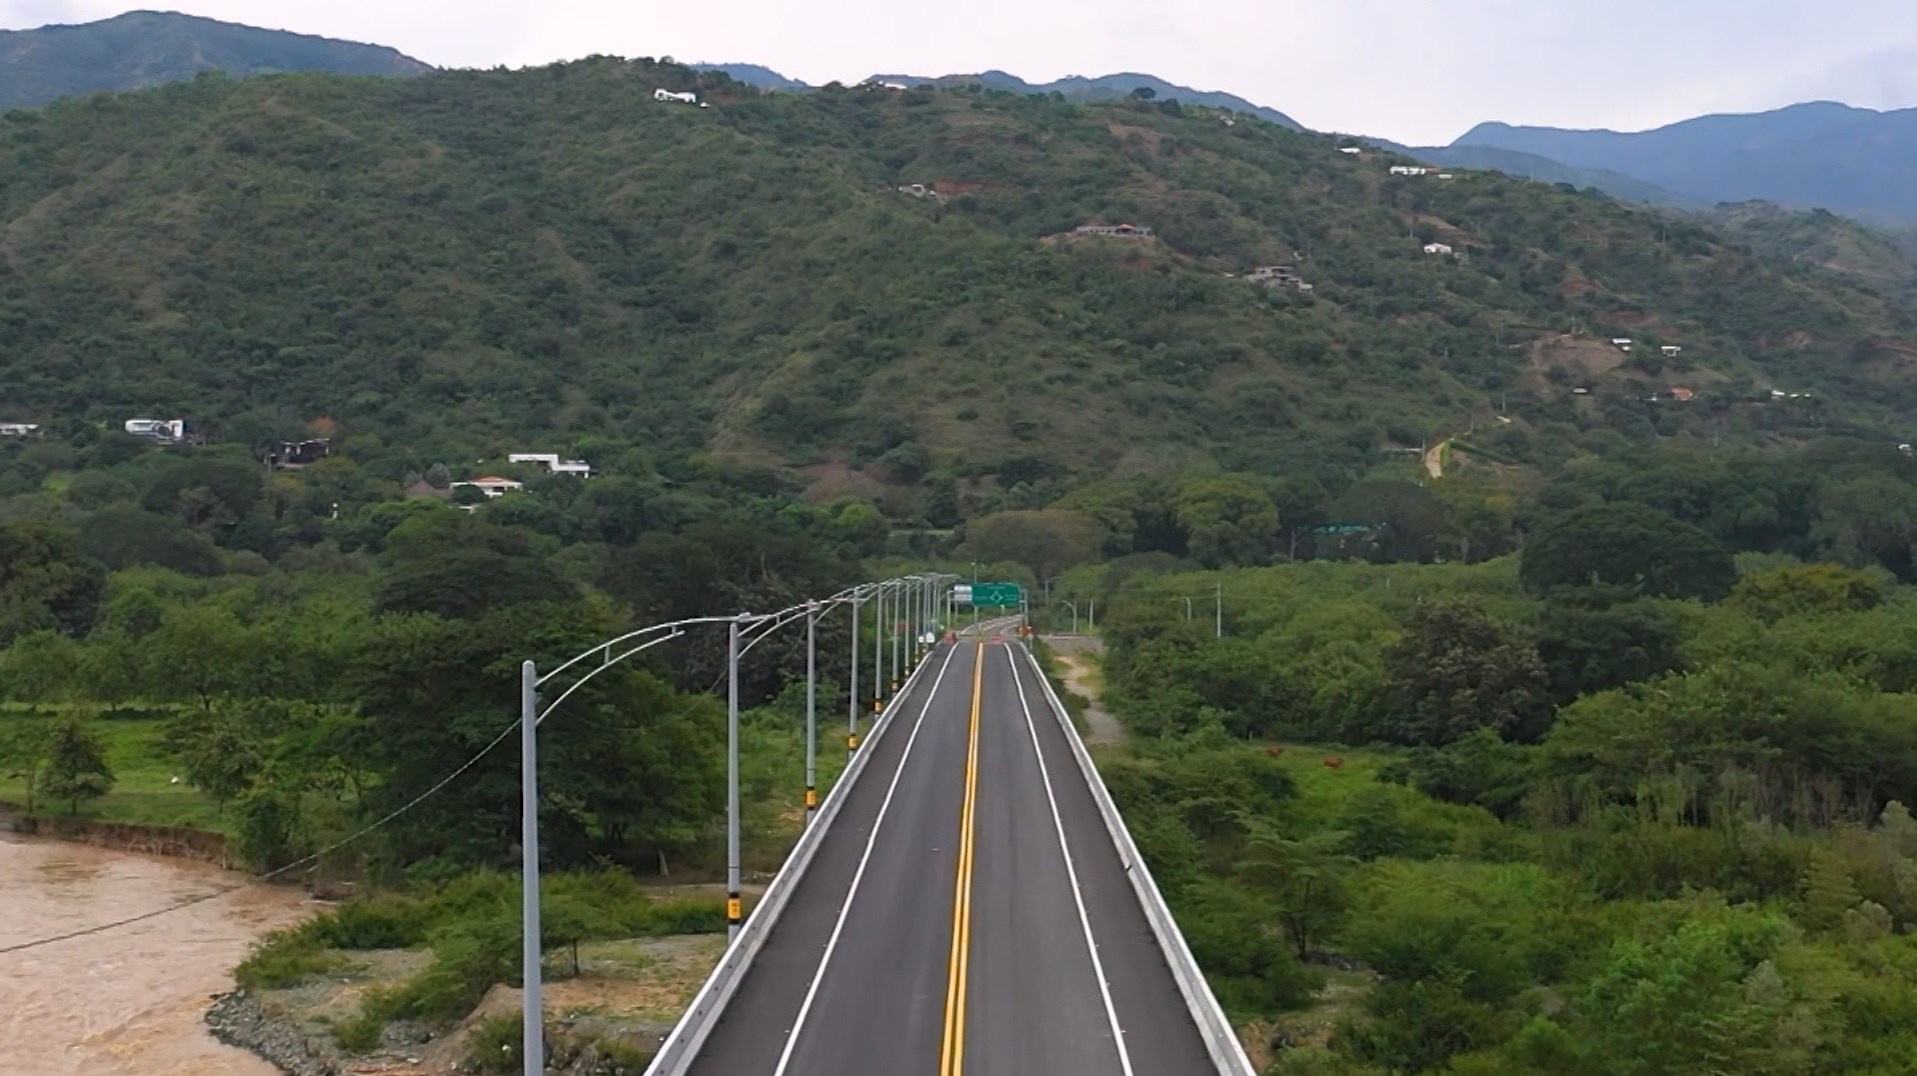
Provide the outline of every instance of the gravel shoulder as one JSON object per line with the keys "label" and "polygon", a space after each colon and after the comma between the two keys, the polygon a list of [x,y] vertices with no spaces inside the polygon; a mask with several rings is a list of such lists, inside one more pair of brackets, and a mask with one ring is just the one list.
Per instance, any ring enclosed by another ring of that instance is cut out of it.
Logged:
{"label": "gravel shoulder", "polygon": [[1100,707],[1103,683],[1102,672],[1097,663],[1104,652],[1104,640],[1088,636],[1055,635],[1044,637],[1044,641],[1053,654],[1066,689],[1088,701],[1083,713],[1087,728],[1086,741],[1088,745],[1118,744],[1125,741],[1127,734],[1121,721]]}

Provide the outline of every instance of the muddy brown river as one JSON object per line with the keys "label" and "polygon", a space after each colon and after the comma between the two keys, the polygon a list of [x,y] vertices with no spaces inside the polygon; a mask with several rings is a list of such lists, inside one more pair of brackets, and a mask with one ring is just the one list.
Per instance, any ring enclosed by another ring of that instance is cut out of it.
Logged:
{"label": "muddy brown river", "polygon": [[[0,956],[0,1072],[12,1076],[274,1076],[277,1070],[249,1054],[217,1043],[200,1020],[211,995],[231,988],[230,972],[260,933],[301,920],[314,910],[297,890],[254,886],[129,927]],[[0,833],[0,946],[114,921],[225,887],[241,877],[197,862],[124,853]]]}

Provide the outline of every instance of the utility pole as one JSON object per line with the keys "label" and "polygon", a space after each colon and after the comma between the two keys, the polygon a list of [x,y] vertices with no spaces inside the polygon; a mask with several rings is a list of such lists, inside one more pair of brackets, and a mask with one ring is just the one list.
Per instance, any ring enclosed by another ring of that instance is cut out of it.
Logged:
{"label": "utility pole", "polygon": [[1215,585],[1215,623],[1216,637],[1222,640],[1222,583],[1218,581]]}
{"label": "utility pole", "polygon": [[543,1076],[544,1070],[541,986],[541,942],[536,728],[537,724],[537,675],[535,663],[529,659],[522,664],[521,699],[522,833],[522,1015],[524,1076]]}
{"label": "utility pole", "polygon": [[847,759],[849,763],[858,746],[858,713],[859,703],[858,680],[860,643],[859,634],[859,608],[862,602],[855,591],[851,600],[852,616],[850,671],[848,694],[848,727],[846,743]]}
{"label": "utility pole", "polygon": [[1095,598],[1088,600],[1088,631],[1095,631],[1096,626],[1095,615]]}
{"label": "utility pole", "polygon": [[726,908],[729,942],[737,937],[742,925],[740,830],[739,678],[740,631],[747,614],[741,614],[730,621],[728,648],[727,835],[727,897]]}
{"label": "utility pole", "polygon": [[805,783],[804,799],[806,828],[811,825],[817,806],[816,771],[816,693],[817,685],[816,662],[816,628],[818,613],[818,602],[808,602],[806,615],[807,635],[806,673],[807,679],[806,722]]}

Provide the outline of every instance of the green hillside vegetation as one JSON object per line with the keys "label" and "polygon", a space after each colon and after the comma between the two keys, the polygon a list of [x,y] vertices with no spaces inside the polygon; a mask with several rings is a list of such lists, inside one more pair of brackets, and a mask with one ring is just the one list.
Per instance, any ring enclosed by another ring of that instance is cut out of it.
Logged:
{"label": "green hillside vegetation", "polygon": [[[1512,459],[1574,443],[1593,427],[1762,439],[1881,424],[1910,406],[1907,315],[1861,283],[1729,247],[1703,226],[1674,224],[1606,200],[1496,176],[1387,177],[1384,157],[1347,158],[1322,138],[1164,103],[1081,105],[1006,95],[835,90],[771,97],[677,67],[602,59],[522,72],[457,72],[395,82],[296,76],[174,85],[148,94],[74,101],[0,120],[1,409],[71,438],[138,413],[179,414],[212,438],[244,441],[329,418],[342,451],[383,480],[541,442],[611,441],[658,453],[712,449],[749,462],[866,464],[897,451],[872,477],[1168,470],[1201,463],[1268,471],[1306,458],[1348,477],[1372,466],[1379,448],[1445,433],[1501,397],[1517,418]],[[1690,409],[1645,405],[1638,384],[1594,411],[1559,385],[1538,385],[1525,345],[1561,333],[1683,343],[1683,363],[1649,376],[1649,388],[1695,380],[1710,390]],[[1091,220],[1137,222],[1157,239],[1045,241]],[[1294,262],[1314,293],[1267,289],[1223,274]],[[1819,406],[1783,412],[1738,402],[1775,384],[1820,392]],[[703,91],[711,109],[652,101],[658,85]],[[1425,239],[1446,241],[1468,260],[1422,254]],[[944,201],[899,192],[908,183],[944,185]]]}
{"label": "green hillside vegetation", "polygon": [[1883,284],[1896,294],[1908,296],[1917,284],[1917,232],[1878,230],[1824,211],[1795,211],[1769,203],[1753,202],[1722,206],[1710,215],[1711,224],[1758,251]]}
{"label": "green hillside vegetation", "polygon": [[67,96],[140,90],[213,72],[244,76],[293,71],[319,71],[345,75],[412,76],[433,69],[390,48],[272,30],[259,29],[174,13],[137,11],[83,25],[53,25],[25,31],[0,31],[0,110],[36,106]]}
{"label": "green hillside vegetation", "polygon": [[[1287,1074],[1835,1074],[1907,1072],[1916,1043],[1909,997],[1917,983],[1917,829],[1906,806],[1917,793],[1917,738],[1910,729],[1917,613],[1911,588],[1835,565],[1752,560],[1734,585],[1706,600],[1659,598],[1654,587],[1536,587],[1535,543],[1520,556],[1470,568],[1306,564],[1229,574],[1131,578],[1117,588],[1089,576],[1065,592],[1099,598],[1109,695],[1137,735],[1102,768],[1221,1002],[1246,1025],[1268,1072]],[[1213,639],[1209,620],[1185,621],[1177,596],[1207,592],[1217,582],[1226,594],[1226,639]]]}

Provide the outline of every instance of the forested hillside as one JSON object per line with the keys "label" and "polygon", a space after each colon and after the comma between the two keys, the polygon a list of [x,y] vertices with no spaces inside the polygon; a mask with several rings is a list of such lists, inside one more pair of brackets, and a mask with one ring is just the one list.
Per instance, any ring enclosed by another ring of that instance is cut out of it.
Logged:
{"label": "forested hillside", "polygon": [[[455,72],[396,82],[301,76],[187,83],[135,95],[74,101],[0,118],[0,416],[70,436],[138,414],[181,415],[213,439],[249,441],[328,419],[339,449],[384,479],[528,445],[612,441],[664,454],[709,448],[768,465],[890,462],[873,475],[908,481],[930,468],[963,476],[1170,469],[1197,463],[1258,470],[1298,461],[1354,475],[1388,449],[1447,434],[1501,403],[1513,418],[1499,450],[1514,460],[1559,455],[1592,430],[1765,439],[1847,430],[1879,433],[1917,403],[1904,371],[1916,339],[1910,316],[1858,281],[1728,246],[1711,233],[1590,196],[1488,174],[1389,176],[1386,154],[1344,155],[1332,140],[1166,102],[1077,105],[1044,98],[925,89],[762,96],[723,77],[645,61],[596,60],[520,72]],[[1057,237],[1093,220],[1152,227],[1154,239]],[[1274,264],[1293,265],[1314,291],[1261,287],[1241,275]],[[1615,335],[1639,341],[1628,362],[1575,357]],[[657,87],[701,91],[709,109],[654,101]],[[1770,406],[1770,389],[1815,392],[1815,405]],[[1697,392],[1684,407],[1646,399],[1676,386]]]}

